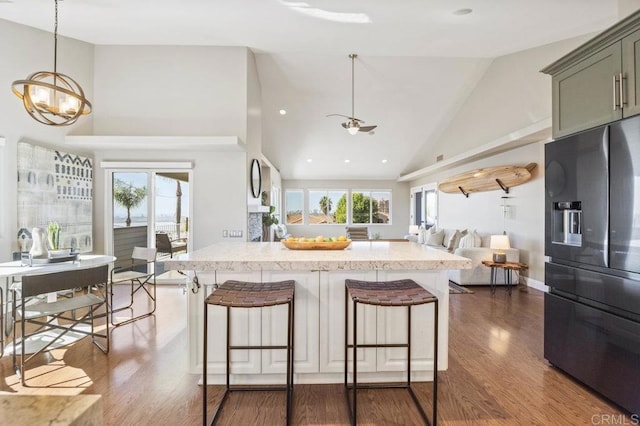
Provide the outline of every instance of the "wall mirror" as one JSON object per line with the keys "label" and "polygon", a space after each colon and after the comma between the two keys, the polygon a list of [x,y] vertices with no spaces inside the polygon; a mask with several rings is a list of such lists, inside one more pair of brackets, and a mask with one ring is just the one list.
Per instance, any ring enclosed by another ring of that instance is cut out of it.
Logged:
{"label": "wall mirror", "polygon": [[262,181],[261,176],[261,167],[259,162],[257,159],[253,159],[251,163],[250,172],[251,191],[254,198],[260,198]]}

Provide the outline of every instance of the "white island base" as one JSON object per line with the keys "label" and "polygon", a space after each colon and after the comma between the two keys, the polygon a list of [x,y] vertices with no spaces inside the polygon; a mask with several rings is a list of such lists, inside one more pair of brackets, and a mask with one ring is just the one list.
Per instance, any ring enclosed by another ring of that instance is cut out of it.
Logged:
{"label": "white island base", "polygon": [[[438,370],[447,370],[449,295],[447,269],[469,268],[469,260],[411,243],[353,243],[351,250],[330,254],[317,252],[318,261],[308,261],[310,253],[287,252],[285,248],[276,243],[246,243],[254,246],[247,250],[261,250],[234,264],[213,260],[211,247],[184,256],[169,263],[171,269],[196,270],[201,289],[195,294],[191,293],[188,302],[188,322],[190,371],[196,375],[202,372],[203,313],[205,297],[214,290],[214,284],[230,280],[261,282],[295,280],[294,368],[295,383],[340,383],[344,381],[345,279],[377,281],[412,279],[434,294],[439,299]],[[286,305],[266,308],[231,308],[232,324],[231,335],[232,345],[284,345],[286,341],[287,322]],[[231,384],[270,384],[283,382],[286,362],[286,350],[233,350],[231,358]],[[358,343],[406,343],[407,307],[380,307],[358,304]],[[358,381],[406,381],[407,348],[368,348],[358,350]],[[433,369],[433,304],[412,306],[412,380],[419,381],[431,380]],[[226,307],[209,306],[208,382],[212,384],[223,384],[225,367]],[[386,257],[390,253],[417,256],[422,262],[413,263],[396,259],[396,264]],[[285,256],[287,260],[274,259],[270,266],[258,260],[264,253],[266,246],[270,256]],[[363,266],[359,256],[373,255],[366,270],[348,268]],[[322,260],[336,255],[344,256],[337,270],[336,263]],[[393,269],[402,265],[410,269]],[[309,270],[298,270],[306,265]],[[223,245],[217,245],[217,254]]]}

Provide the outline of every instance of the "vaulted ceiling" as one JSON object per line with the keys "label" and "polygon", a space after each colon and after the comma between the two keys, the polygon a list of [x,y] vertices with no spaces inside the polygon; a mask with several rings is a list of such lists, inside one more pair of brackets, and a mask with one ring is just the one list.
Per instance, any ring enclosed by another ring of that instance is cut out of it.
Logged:
{"label": "vaulted ceiling", "polygon": [[[421,163],[416,154],[433,143],[482,76],[493,58],[564,39],[603,30],[618,20],[618,0],[339,0],[309,0],[305,2],[277,0],[65,0],[60,2],[60,34],[95,44],[249,46],[255,53],[262,90],[263,152],[280,171],[284,179],[395,179]],[[0,0],[0,18],[51,31],[53,0]],[[350,53],[358,53],[355,65],[355,116],[379,127],[371,134],[349,135],[340,125],[342,118],[325,116],[332,113],[351,115],[351,70]],[[459,11],[473,9],[467,15]]]}

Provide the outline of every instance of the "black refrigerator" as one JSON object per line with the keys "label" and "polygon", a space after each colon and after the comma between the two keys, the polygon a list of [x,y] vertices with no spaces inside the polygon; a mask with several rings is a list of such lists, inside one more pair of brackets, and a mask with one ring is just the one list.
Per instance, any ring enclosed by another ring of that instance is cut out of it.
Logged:
{"label": "black refrigerator", "polygon": [[545,266],[545,282],[549,289],[544,302],[544,356],[552,364],[590,387],[631,413],[640,414],[640,117],[634,117],[590,130],[548,143],[545,147],[545,253],[549,260]]}

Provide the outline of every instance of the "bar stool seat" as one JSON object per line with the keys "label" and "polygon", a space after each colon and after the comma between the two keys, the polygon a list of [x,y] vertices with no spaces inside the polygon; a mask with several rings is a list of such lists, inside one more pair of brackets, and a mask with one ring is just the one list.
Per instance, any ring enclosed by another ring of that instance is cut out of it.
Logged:
{"label": "bar stool seat", "polygon": [[[425,423],[437,425],[437,384],[438,298],[411,279],[388,281],[363,281],[347,279],[345,283],[345,364],[344,379],[347,403],[351,422],[353,426],[357,425],[357,389],[363,389],[404,388],[408,390]],[[433,407],[431,423],[411,387],[411,306],[434,303],[434,353],[433,392],[432,399]],[[357,344],[357,307],[358,303],[376,306],[387,307],[407,307],[407,343],[383,344]],[[407,348],[407,382],[398,384],[357,384],[357,359],[356,354],[358,348],[384,348],[401,347]],[[353,303],[353,343],[349,345],[348,336],[348,311],[349,297]],[[348,385],[348,349],[353,349],[353,384]],[[350,392],[351,388],[353,392],[353,404],[351,403]]]}
{"label": "bar stool seat", "polygon": [[[291,280],[277,282],[259,283],[229,280],[225,282],[206,298],[204,302],[203,374],[203,424],[207,424],[207,361],[208,305],[217,305],[227,308],[226,316],[227,320],[226,335],[226,390],[216,409],[210,424],[215,424],[230,392],[235,391],[266,391],[283,390],[287,391],[286,412],[286,424],[290,425],[290,415],[293,392],[293,375],[294,303],[295,281]],[[230,337],[231,323],[230,308],[258,308],[269,307],[288,304],[287,339],[287,345],[245,345],[237,346],[231,345]],[[246,350],[278,349],[287,350],[286,386],[282,387],[266,386],[230,386],[230,351],[239,349]]]}

